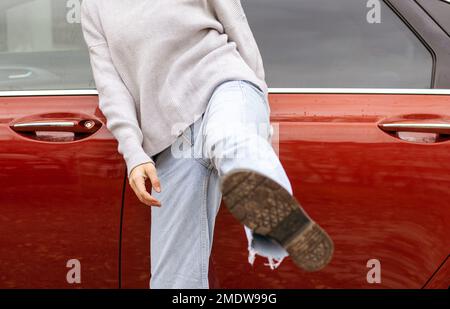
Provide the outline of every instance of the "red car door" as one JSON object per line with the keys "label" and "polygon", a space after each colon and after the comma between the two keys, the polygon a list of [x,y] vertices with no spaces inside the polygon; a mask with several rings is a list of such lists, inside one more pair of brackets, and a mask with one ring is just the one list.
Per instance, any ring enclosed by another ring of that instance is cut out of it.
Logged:
{"label": "red car door", "polygon": [[[273,123],[278,129],[280,157],[294,188],[294,194],[308,212],[329,232],[335,243],[335,257],[324,270],[316,273],[307,273],[297,269],[288,259],[277,269],[272,271],[263,265],[264,259],[259,259],[253,268],[246,264],[246,243],[234,218],[223,207],[217,223],[214,254],[215,270],[222,286],[232,287],[277,288],[419,288],[425,285],[449,254],[450,186],[450,91],[440,91],[428,94],[395,94],[396,91],[374,94],[362,89],[360,93],[343,93],[337,90],[319,93],[291,92],[272,89],[271,102]],[[373,282],[367,277],[374,260],[380,265],[381,283]],[[447,279],[441,281],[441,288],[449,284]]]}
{"label": "red car door", "polygon": [[449,254],[449,241],[450,195],[450,90],[441,94],[336,94],[330,93],[302,94],[298,93],[273,95],[274,121],[280,124],[280,154],[294,184],[296,196],[314,218],[325,225],[335,242],[336,252],[334,260],[321,274],[301,274],[302,286],[317,287],[317,281],[328,287],[370,287],[366,277],[375,258],[381,265],[381,282],[374,286],[401,288],[421,288]]}
{"label": "red car door", "polygon": [[72,13],[77,14],[76,7],[66,8],[66,1],[31,1],[15,0],[0,4],[0,112],[0,288],[65,288],[88,287],[117,288],[119,284],[119,261],[120,219],[125,168],[122,158],[117,152],[117,144],[105,126],[105,119],[98,108],[98,101],[94,90],[73,90],[75,89],[94,89],[89,68],[88,54],[84,47],[79,23],[69,18]]}

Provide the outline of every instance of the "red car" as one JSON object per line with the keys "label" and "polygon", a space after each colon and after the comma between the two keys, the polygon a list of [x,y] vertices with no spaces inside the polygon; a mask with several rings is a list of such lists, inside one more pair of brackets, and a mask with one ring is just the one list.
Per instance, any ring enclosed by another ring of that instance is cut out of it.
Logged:
{"label": "red car", "polygon": [[[253,267],[247,263],[247,243],[241,226],[223,206],[217,221],[211,265],[210,281],[213,287],[229,288],[447,288],[450,284],[450,46],[450,2],[442,0],[244,0],[244,6],[265,62],[275,136],[274,144],[293,184],[295,196],[309,213],[328,231],[335,243],[335,257],[323,271],[312,273],[302,272],[287,258],[276,271],[265,267],[263,258],[257,258]],[[80,0],[1,0],[0,8],[0,288],[145,288],[149,286],[150,209],[141,204],[128,185],[124,162],[117,150],[117,143],[105,126],[106,120],[98,108],[98,99],[80,26]],[[74,267],[80,272],[78,280],[71,280]]]}

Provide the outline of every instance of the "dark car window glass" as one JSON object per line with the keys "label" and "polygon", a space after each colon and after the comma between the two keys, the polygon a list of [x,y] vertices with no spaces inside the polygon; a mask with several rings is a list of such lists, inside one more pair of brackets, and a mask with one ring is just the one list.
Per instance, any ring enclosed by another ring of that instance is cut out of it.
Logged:
{"label": "dark car window glass", "polygon": [[436,21],[444,30],[450,37],[450,0],[418,0],[418,2]]}
{"label": "dark car window glass", "polygon": [[[308,87],[319,88],[323,87],[364,88],[431,88],[433,60],[431,54],[421,42],[383,1],[355,0],[243,0],[248,19],[259,45],[264,61],[269,87]],[[369,23],[367,17],[373,8],[366,5],[374,3],[380,7],[380,23]]]}
{"label": "dark car window glass", "polygon": [[88,53],[82,35],[79,16],[81,0],[0,0],[0,90],[25,90],[66,89],[79,89],[94,88]]}

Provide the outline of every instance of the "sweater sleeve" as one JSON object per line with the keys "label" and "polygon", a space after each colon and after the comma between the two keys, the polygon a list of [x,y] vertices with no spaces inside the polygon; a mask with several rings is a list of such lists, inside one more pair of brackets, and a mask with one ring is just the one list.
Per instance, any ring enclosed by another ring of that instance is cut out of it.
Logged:
{"label": "sweater sleeve", "polygon": [[114,66],[102,28],[95,2],[90,0],[84,0],[82,3],[81,13],[82,29],[85,40],[89,50],[90,60],[95,82],[99,95],[99,108],[105,116],[107,121],[106,126],[118,142],[118,151],[124,158],[127,168],[127,177],[129,177],[133,168],[140,164],[150,162],[154,163],[148,154],[142,149],[143,135],[138,123],[136,109],[134,100]]}
{"label": "sweater sleeve", "polygon": [[258,46],[256,42],[240,0],[211,0],[211,3],[218,19],[224,27],[224,31],[228,36],[230,40],[236,43],[239,52],[247,64],[256,74],[259,79],[265,80],[265,73],[262,58]]}

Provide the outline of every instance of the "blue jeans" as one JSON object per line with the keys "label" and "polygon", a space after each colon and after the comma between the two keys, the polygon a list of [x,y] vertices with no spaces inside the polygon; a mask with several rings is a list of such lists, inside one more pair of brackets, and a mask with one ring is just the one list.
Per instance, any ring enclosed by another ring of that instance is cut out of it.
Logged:
{"label": "blue jeans", "polygon": [[[161,208],[151,207],[151,288],[209,288],[208,277],[209,259],[212,247],[215,221],[221,201],[220,182],[224,175],[236,169],[251,169],[272,178],[292,194],[291,184],[271,144],[272,132],[270,124],[270,107],[262,91],[252,83],[245,81],[228,81],[219,85],[212,94],[205,113],[197,118],[177,139],[174,144],[154,157],[162,189],[161,193],[152,190],[152,194],[161,201]],[[256,254],[266,257],[272,269],[276,268],[288,254],[280,245],[260,235],[256,235],[247,227],[243,227],[248,240],[249,261],[252,265]]]}

